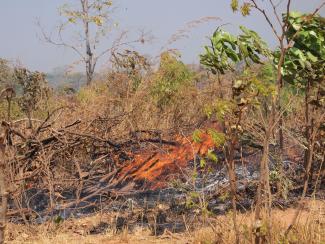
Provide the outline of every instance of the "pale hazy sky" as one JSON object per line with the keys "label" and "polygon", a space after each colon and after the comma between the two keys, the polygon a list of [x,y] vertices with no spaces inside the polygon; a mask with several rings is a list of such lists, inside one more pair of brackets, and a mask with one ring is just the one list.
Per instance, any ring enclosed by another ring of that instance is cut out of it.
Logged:
{"label": "pale hazy sky", "polygon": [[[118,7],[114,15],[119,25],[119,30],[132,30],[134,34],[140,29],[151,31],[155,38],[154,42],[138,48],[144,53],[153,56],[158,55],[161,49],[176,31],[185,27],[186,23],[207,16],[218,17],[222,20],[204,24],[191,32],[189,39],[184,39],[172,44],[167,48],[176,48],[180,50],[184,61],[188,63],[198,63],[198,54],[202,51],[202,47],[207,41],[207,36],[213,32],[216,26],[225,23],[231,23],[225,27],[232,32],[236,32],[239,25],[244,25],[256,31],[271,45],[275,43],[273,34],[260,14],[254,12],[248,17],[244,18],[232,12],[229,6],[230,0],[116,0],[112,2]],[[31,69],[43,71],[49,71],[56,67],[70,64],[77,59],[73,52],[67,49],[58,48],[47,44],[39,39],[39,29],[36,24],[36,19],[40,19],[43,26],[50,32],[59,22],[58,7],[65,3],[78,3],[80,0],[0,0],[0,57],[14,61],[18,60]],[[292,0],[292,10],[307,12],[313,11],[323,0]],[[110,41],[106,39],[102,44],[103,49],[110,45]],[[325,9],[321,10],[320,15],[325,15]],[[270,6],[265,5],[267,9],[271,10]],[[258,0],[265,4],[267,1]],[[113,34],[110,39],[115,39]]]}

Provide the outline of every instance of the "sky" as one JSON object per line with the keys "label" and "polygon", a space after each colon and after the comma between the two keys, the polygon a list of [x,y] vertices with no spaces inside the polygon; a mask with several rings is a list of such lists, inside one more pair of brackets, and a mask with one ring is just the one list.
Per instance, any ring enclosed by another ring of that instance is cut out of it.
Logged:
{"label": "sky", "polygon": [[[244,18],[238,13],[233,13],[229,6],[230,0],[112,0],[115,7],[113,16],[118,25],[114,32],[109,34],[101,43],[99,49],[104,49],[110,46],[113,40],[115,40],[120,32],[128,30],[130,40],[136,38],[140,30],[151,33],[149,34],[155,38],[150,42],[132,47],[144,54],[156,57],[162,50],[171,49],[177,49],[181,52],[183,61],[187,63],[199,63],[198,55],[203,51],[203,47],[208,41],[208,36],[212,34],[216,27],[227,23],[224,28],[233,33],[238,33],[238,25],[244,25],[258,32],[273,48],[277,44],[273,33],[260,13],[252,12],[250,16]],[[58,8],[66,3],[78,4],[79,0],[0,0],[0,57],[13,62],[19,62],[30,69],[48,72],[57,67],[73,64],[78,58],[73,51],[65,48],[60,48],[47,43],[42,39],[40,29],[36,22],[39,20],[44,29],[50,33],[59,24],[61,19],[58,13]],[[168,44],[172,36],[180,30],[184,29],[188,23],[205,17],[215,17],[219,19],[205,22],[188,32],[188,37],[181,39],[174,43]],[[292,0],[292,10],[307,12],[313,11],[324,0]],[[271,6],[267,5],[267,1],[257,0],[272,15]],[[103,57],[98,68],[106,68],[108,57]],[[72,30],[66,34],[67,40],[75,44]],[[280,4],[279,13],[286,7]],[[325,9],[321,9],[320,14],[325,16]]]}

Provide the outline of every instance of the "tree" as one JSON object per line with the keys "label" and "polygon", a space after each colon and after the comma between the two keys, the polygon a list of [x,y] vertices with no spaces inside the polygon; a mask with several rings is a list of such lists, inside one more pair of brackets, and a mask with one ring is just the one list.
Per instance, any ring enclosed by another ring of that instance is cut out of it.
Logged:
{"label": "tree", "polygon": [[[74,51],[80,58],[79,62],[82,62],[85,66],[87,81],[87,85],[91,84],[94,77],[96,67],[99,59],[111,51],[121,46],[137,42],[144,42],[144,36],[132,41],[123,41],[127,32],[123,32],[117,41],[113,43],[113,46],[100,51],[99,45],[103,38],[107,36],[109,30],[111,30],[115,24],[110,15],[112,11],[112,0],[80,0],[78,7],[74,8],[66,4],[61,7],[60,11],[60,15],[66,18],[66,22],[58,27],[58,38],[53,39],[52,35],[49,35],[41,28],[45,41],[54,45],[68,48]],[[65,41],[63,37],[63,33],[68,26],[83,30],[78,35],[78,45]]]}
{"label": "tree", "polygon": [[[273,32],[278,42],[278,50],[272,54],[277,70],[277,77],[276,81],[277,91],[275,99],[271,102],[272,110],[268,120],[268,125],[265,129],[265,141],[262,161],[264,160],[268,161],[269,150],[268,147],[271,137],[275,130],[275,128],[278,124],[279,130],[279,135],[278,139],[280,148],[279,159],[279,165],[281,178],[282,178],[283,172],[282,166],[284,149],[283,124],[283,109],[281,106],[281,93],[284,83],[284,74],[291,70],[288,66],[294,67],[298,67],[293,60],[288,60],[290,53],[295,54],[297,59],[294,60],[300,64],[304,62],[303,56],[297,49],[297,38],[299,37],[311,39],[315,38],[312,32],[305,32],[302,27],[303,23],[308,23],[319,11],[325,4],[324,0],[320,6],[316,8],[314,12],[300,19],[296,23],[290,16],[291,0],[286,0],[286,13],[284,14],[282,20],[277,10],[277,6],[273,0],[268,0],[268,2],[272,7],[276,23],[272,23],[271,16],[261,5],[258,0],[248,0],[243,2],[238,0],[231,0],[231,6],[234,12],[240,10],[242,15],[245,16],[249,15],[252,9],[257,10],[262,15]],[[269,175],[260,174],[260,182],[257,194],[257,203],[255,215],[256,223],[261,217],[261,191],[268,192],[270,191],[263,189],[263,182],[267,183],[267,188],[269,189],[268,179]],[[285,233],[287,234],[296,220],[299,210],[298,210],[293,222]],[[255,243],[259,243],[262,241],[260,235],[256,235]],[[271,203],[271,194],[265,194],[269,203]],[[268,211],[270,220],[271,210],[271,204],[269,204]],[[304,44],[301,40],[298,48],[304,48]],[[309,58],[313,58],[310,54],[312,53],[310,51]],[[270,230],[270,221],[268,227]],[[267,176],[267,179],[262,179]],[[264,165],[268,168],[267,164]],[[311,44],[310,49],[313,44]]]}
{"label": "tree", "polygon": [[[259,94],[266,96],[271,92],[265,92],[265,87],[256,79],[249,78],[249,79],[233,81],[232,89],[232,93],[230,97],[226,97],[220,92],[220,96],[214,104],[207,112],[209,117],[213,114],[217,114],[217,119],[223,123],[223,138],[225,138],[223,145],[223,149],[229,176],[231,197],[232,198],[233,218],[234,229],[236,234],[236,243],[239,243],[239,231],[236,214],[237,210],[236,204],[236,194],[237,188],[235,168],[235,148],[243,131],[241,122],[244,115],[248,108],[258,103],[256,100]],[[269,56],[270,54],[266,44],[262,40],[257,33],[242,26],[241,27],[242,34],[236,37],[225,31],[219,28],[214,33],[210,40],[211,45],[205,47],[205,53],[200,55],[201,63],[207,67],[212,73],[220,75],[229,70],[234,70],[234,66],[240,62],[244,62],[247,67],[254,63],[261,63],[260,56]],[[267,174],[267,167],[264,165],[267,160],[264,160],[261,168],[261,174]],[[218,138],[220,137],[218,132],[213,132],[211,138]]]}
{"label": "tree", "polygon": [[12,78],[12,74],[10,66],[8,65],[8,61],[0,58],[0,87],[5,86],[9,81]]}
{"label": "tree", "polygon": [[[324,87],[325,55],[325,48],[324,19],[318,16],[311,17],[308,15],[295,12],[291,12],[289,16],[283,16],[289,20],[289,27],[287,35],[290,38],[296,35],[295,41],[291,49],[288,51],[283,64],[283,77],[284,81],[303,88],[305,95],[305,120],[306,124],[305,137],[306,141],[305,160],[304,165],[307,173],[310,171],[312,165],[313,151],[315,141],[312,141],[312,135],[320,126],[322,115],[317,123],[314,116],[312,110],[322,107],[321,96],[316,96]],[[311,99],[313,90],[316,90],[316,94],[311,101]],[[299,32],[296,36],[297,30]]]}
{"label": "tree", "polygon": [[[95,57],[94,51],[101,37],[106,35],[106,30],[109,19],[109,11],[112,5],[112,1],[100,0],[80,0],[79,2],[80,4],[78,9],[73,9],[67,5],[62,6],[59,14],[67,18],[67,22],[59,27],[58,35],[60,39],[57,41],[53,40],[51,36],[47,35],[43,30],[43,35],[46,41],[54,45],[66,47],[71,49],[78,54],[81,60],[85,65],[87,80],[87,84],[90,84],[93,79],[94,74],[96,65],[99,58],[103,53]],[[81,25],[82,33],[80,33],[81,38],[79,39],[83,42],[80,48],[68,43],[63,40],[62,33],[67,25]],[[91,27],[95,28],[94,32],[91,31]]]}
{"label": "tree", "polygon": [[[325,44],[324,23],[324,19],[318,16],[310,17],[310,15],[291,12],[289,16],[284,16],[284,18],[288,18],[289,26],[287,36],[291,38],[296,35],[294,44],[286,54],[283,66],[283,79],[287,82],[299,87],[303,88],[305,95],[305,117],[306,127],[305,135],[307,143],[305,153],[305,160],[304,165],[307,172],[311,169],[313,145],[311,136],[317,127],[315,123],[315,118],[312,117],[311,107],[316,108],[322,106],[319,96],[315,96],[313,101],[310,99],[312,90],[319,90],[324,89],[325,65]],[[279,52],[275,52],[276,59]]]}
{"label": "tree", "polygon": [[[36,71],[32,72],[24,68],[16,68],[14,72],[17,83],[19,84],[22,90],[22,94],[18,101],[19,105],[21,109],[26,115],[28,119],[29,124],[29,128],[32,129],[32,119],[31,121],[33,111],[35,111],[37,107],[39,102],[46,94],[48,90],[46,84],[48,83],[45,79],[45,74]],[[10,108],[7,110],[10,111]]]}
{"label": "tree", "polygon": [[2,59],[0,57],[0,89],[10,87],[17,88],[17,84],[14,75],[14,71],[12,66],[8,60]]}
{"label": "tree", "polygon": [[[305,142],[304,165],[305,169],[304,184],[302,198],[306,196],[309,181],[312,177],[313,164],[316,158],[317,137],[322,137],[321,132],[325,117],[325,103],[323,95],[325,90],[325,45],[324,18],[295,12],[291,12],[288,16],[283,17],[288,19],[288,30],[287,35],[291,40],[295,35],[295,41],[291,48],[288,50],[284,60],[283,69],[283,77],[284,81],[302,89],[305,97],[304,101],[305,129]],[[286,236],[295,223],[301,208],[300,206],[291,224],[286,232]],[[278,58],[278,52],[275,52],[275,57]],[[319,145],[323,145],[320,139]],[[322,155],[320,155],[321,160],[323,160]]]}

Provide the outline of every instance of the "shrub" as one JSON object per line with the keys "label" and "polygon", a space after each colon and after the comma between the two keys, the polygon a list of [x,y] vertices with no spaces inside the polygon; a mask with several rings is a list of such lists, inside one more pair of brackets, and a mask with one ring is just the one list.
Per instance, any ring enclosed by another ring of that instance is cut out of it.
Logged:
{"label": "shrub", "polygon": [[162,107],[170,104],[174,99],[181,88],[188,85],[191,85],[194,75],[186,65],[179,60],[176,56],[169,52],[164,52],[161,56],[160,66],[153,79],[153,84],[151,92],[156,102],[158,107]]}

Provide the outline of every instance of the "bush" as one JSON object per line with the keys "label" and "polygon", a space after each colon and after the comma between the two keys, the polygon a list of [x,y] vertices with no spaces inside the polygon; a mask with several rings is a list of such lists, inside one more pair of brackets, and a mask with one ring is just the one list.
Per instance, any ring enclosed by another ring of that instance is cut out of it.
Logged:
{"label": "bush", "polygon": [[192,85],[192,81],[194,77],[194,75],[186,65],[180,61],[179,61],[177,57],[169,52],[164,52],[161,56],[161,61],[160,66],[153,78],[153,84],[151,93],[156,101],[158,107],[162,107],[170,104],[174,99],[182,88],[189,85]]}

